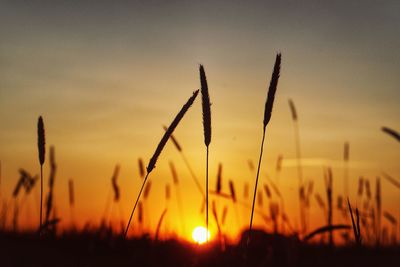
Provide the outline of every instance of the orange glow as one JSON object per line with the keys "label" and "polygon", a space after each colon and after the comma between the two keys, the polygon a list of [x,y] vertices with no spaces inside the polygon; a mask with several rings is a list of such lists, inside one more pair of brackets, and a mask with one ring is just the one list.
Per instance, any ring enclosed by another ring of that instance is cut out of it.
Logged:
{"label": "orange glow", "polygon": [[207,235],[209,240],[210,238],[210,233],[205,227],[201,226],[197,226],[197,227],[193,229],[192,236],[193,241],[194,241],[198,244],[203,244],[207,242]]}

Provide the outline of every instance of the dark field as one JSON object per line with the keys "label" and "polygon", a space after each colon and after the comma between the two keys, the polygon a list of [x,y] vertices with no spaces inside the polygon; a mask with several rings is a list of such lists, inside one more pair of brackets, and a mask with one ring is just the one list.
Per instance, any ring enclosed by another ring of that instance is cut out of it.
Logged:
{"label": "dark field", "polygon": [[46,236],[39,239],[37,235],[31,234],[23,234],[1,233],[0,238],[0,256],[2,260],[1,266],[7,267],[12,266],[396,266],[400,261],[400,247],[358,247],[354,246],[338,247],[330,247],[326,245],[312,245],[303,243],[294,238],[289,238],[278,235],[275,236],[256,231],[252,243],[247,250],[244,245],[227,245],[223,250],[219,244],[214,243],[207,246],[199,246],[175,240],[162,241],[156,242],[148,238],[124,240],[122,236],[110,235],[106,233],[70,233],[55,237]]}

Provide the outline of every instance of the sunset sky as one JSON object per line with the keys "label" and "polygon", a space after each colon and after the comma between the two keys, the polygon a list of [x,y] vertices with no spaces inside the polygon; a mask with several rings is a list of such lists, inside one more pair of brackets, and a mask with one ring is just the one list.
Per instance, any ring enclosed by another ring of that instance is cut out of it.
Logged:
{"label": "sunset sky", "polygon": [[[358,176],[369,177],[374,188],[376,176],[381,176],[383,171],[396,178],[400,177],[400,147],[397,141],[380,131],[384,125],[400,131],[400,1],[123,1],[119,2],[101,1],[41,1],[4,1],[0,4],[0,158],[2,167],[1,197],[8,201],[18,178],[18,169],[22,167],[33,174],[39,174],[36,128],[39,114],[44,118],[47,145],[55,145],[57,165],[56,192],[57,213],[66,227],[69,222],[68,194],[67,181],[72,177],[76,187],[76,219],[81,226],[87,221],[97,224],[103,214],[107,200],[111,193],[111,178],[115,164],[120,164],[121,207],[122,219],[126,222],[141,184],[137,163],[139,156],[147,163],[163,133],[162,125],[169,123],[195,89],[200,87],[198,68],[203,63],[207,75],[211,99],[213,136],[210,148],[210,187],[214,189],[218,163],[223,163],[224,192],[228,192],[228,179],[234,180],[239,196],[246,181],[253,187],[255,175],[248,167],[248,159],[257,162],[261,138],[264,103],[276,53],[282,52],[282,68],[271,122],[268,126],[261,176],[264,182],[267,174],[274,181],[276,160],[280,153],[284,159],[280,184],[287,206],[287,212],[293,221],[297,221],[297,180],[294,135],[288,100],[292,98],[298,110],[304,173],[304,177],[315,182],[315,190],[324,196],[323,166],[332,166],[334,178],[334,195],[343,191],[343,143],[350,142],[350,175],[351,199],[355,205]],[[154,228],[164,207],[164,190],[166,183],[173,183],[167,162],[174,161],[182,181],[181,188],[188,237],[195,226],[202,224],[199,210],[201,199],[180,156],[171,143],[167,145],[150,177],[153,187],[147,207]],[[175,133],[200,181],[204,184],[205,160],[200,98],[199,97],[177,128]],[[399,190],[382,179],[384,209],[399,217]],[[313,198],[311,217],[313,228],[325,224],[322,214]],[[37,225],[37,207],[31,195],[31,220],[27,223],[26,211],[22,212],[21,225]],[[177,208],[174,200],[169,203],[167,221],[176,228]],[[249,222],[249,211],[239,208],[240,224],[244,226]],[[234,208],[230,206],[229,221],[236,222]],[[47,162],[44,167],[46,188],[49,169]],[[221,210],[226,201],[220,200],[217,207]],[[115,205],[112,217],[120,216]],[[256,224],[261,225],[262,221],[256,218]]]}

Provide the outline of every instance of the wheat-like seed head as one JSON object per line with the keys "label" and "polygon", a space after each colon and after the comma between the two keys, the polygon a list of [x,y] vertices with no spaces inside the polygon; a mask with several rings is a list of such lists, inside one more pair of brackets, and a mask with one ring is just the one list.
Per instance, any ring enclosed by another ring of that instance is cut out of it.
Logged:
{"label": "wheat-like seed head", "polygon": [[364,180],[365,184],[365,189],[368,200],[370,200],[372,195],[371,193],[371,189],[369,180],[365,179],[367,180]]}
{"label": "wheat-like seed head", "polygon": [[311,195],[313,193],[314,183],[315,182],[311,181],[308,183],[307,192],[307,196]]}
{"label": "wheat-like seed head", "polygon": [[264,131],[271,118],[272,110],[276,91],[280,74],[281,59],[281,55],[279,52],[276,57],[276,59],[268,91],[268,95],[267,100],[265,104],[264,117],[263,123]]}
{"label": "wheat-like seed head", "polygon": [[113,175],[111,181],[112,181],[112,185],[114,193],[114,201],[118,202],[120,198],[120,189],[117,182],[118,177],[120,168],[118,164],[115,167]]}
{"label": "wheat-like seed head", "polygon": [[293,121],[297,121],[298,118],[296,109],[293,101],[291,100],[293,99],[289,99],[288,101],[291,112],[292,117]]}
{"label": "wheat-like seed head", "polygon": [[211,141],[211,111],[210,106],[211,106],[209,94],[207,81],[205,71],[203,65],[200,65],[199,71],[200,71],[201,92],[202,96],[202,105],[203,119],[204,137],[204,141],[206,146],[208,147]]}
{"label": "wheat-like seed head", "polygon": [[230,192],[231,196],[233,202],[235,203],[237,199],[236,198],[236,194],[234,184],[232,180],[230,180],[229,183]]}
{"label": "wheat-like seed head", "polygon": [[271,196],[271,192],[269,188],[268,184],[264,184],[264,190],[266,194],[266,195],[270,200]]}
{"label": "wheat-like seed head", "polygon": [[69,202],[70,206],[73,206],[75,201],[74,200],[74,188],[73,181],[71,178],[68,183],[69,189]]}
{"label": "wheat-like seed head", "polygon": [[177,185],[179,184],[179,181],[176,169],[175,170],[175,166],[171,160],[169,163],[169,164],[172,175],[173,181],[174,184]]}
{"label": "wheat-like seed head", "polygon": [[143,206],[142,202],[139,202],[138,205],[138,220],[141,225],[143,222]]}
{"label": "wheat-like seed head", "polygon": [[258,204],[261,208],[263,205],[263,197],[262,192],[259,191],[257,194],[257,198]]}
{"label": "wheat-like seed head", "polygon": [[[381,224],[380,223],[380,218],[382,206],[381,191],[381,186],[380,179],[378,176],[376,179],[376,191],[375,195],[376,201],[377,214],[378,220],[378,224]],[[379,228],[380,225],[378,225]]]}
{"label": "wheat-like seed head", "polygon": [[45,161],[45,133],[44,124],[42,116],[40,116],[38,120],[37,131],[38,129],[38,149],[39,159],[40,165],[43,165]]}
{"label": "wheat-like seed head", "polygon": [[49,153],[50,169],[49,186],[51,188],[53,188],[55,179],[56,169],[55,154],[55,150],[54,146],[50,146]]}
{"label": "wheat-like seed head", "polygon": [[166,143],[181,120],[196,98],[198,94],[199,90],[196,90],[193,94],[184,105],[177,115],[176,116],[164,134],[157,147],[156,150],[151,158],[147,167],[147,173],[150,173],[154,168],[158,158],[162,151]]}
{"label": "wheat-like seed head", "polygon": [[221,224],[224,225],[226,220],[228,210],[228,206],[226,204],[223,209],[223,210],[221,218]]}
{"label": "wheat-like seed head", "polygon": [[337,208],[340,210],[344,209],[343,208],[343,197],[339,195],[337,198]]}
{"label": "wheat-like seed head", "polygon": [[20,172],[21,175],[20,178],[17,183],[13,191],[13,194],[12,194],[15,199],[18,195],[20,191],[23,186],[25,178],[25,176],[21,173],[21,169]]}
{"label": "wheat-like seed head", "polygon": [[358,181],[358,196],[361,197],[363,193],[363,188],[364,182],[363,177],[360,177]]}
{"label": "wheat-like seed head", "polygon": [[345,142],[344,147],[344,161],[348,161],[349,159],[349,143],[347,142]]}
{"label": "wheat-like seed head", "polygon": [[317,202],[320,207],[320,208],[324,209],[325,207],[325,203],[322,198],[320,194],[316,193],[315,196],[315,198]]}
{"label": "wheat-like seed head", "polygon": [[281,155],[279,155],[277,160],[276,169],[277,172],[280,172],[282,168],[282,164],[283,156]]}
{"label": "wheat-like seed head", "polygon": [[142,158],[139,158],[138,161],[139,173],[141,178],[143,178],[145,175],[145,171],[144,164]]}
{"label": "wheat-like seed head", "polygon": [[386,211],[385,212],[384,210],[383,215],[393,226],[396,226],[397,225],[397,221],[395,217],[390,213]]}
{"label": "wheat-like seed head", "polygon": [[218,168],[217,181],[216,186],[216,190],[217,194],[220,194],[222,189],[222,165],[223,164],[219,163]]}

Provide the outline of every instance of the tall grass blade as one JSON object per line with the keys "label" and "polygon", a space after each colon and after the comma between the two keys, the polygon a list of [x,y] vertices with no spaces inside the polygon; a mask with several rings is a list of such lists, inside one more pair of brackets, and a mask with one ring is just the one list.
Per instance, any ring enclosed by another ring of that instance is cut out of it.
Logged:
{"label": "tall grass blade", "polygon": [[297,121],[298,117],[297,116],[297,112],[293,101],[291,100],[293,99],[289,99],[288,101],[292,117],[293,122],[294,121]]}
{"label": "tall grass blade", "polygon": [[303,198],[301,194],[302,194],[301,189],[303,186],[303,176],[302,172],[301,155],[300,136],[299,127],[298,116],[294,103],[290,98],[289,101],[289,105],[291,112],[293,122],[294,126],[295,141],[296,147],[297,169],[298,174],[299,202],[300,208],[299,206],[300,217],[301,229],[302,233],[306,233],[307,229],[305,212],[306,207],[304,202],[305,198]]}
{"label": "tall grass blade", "polygon": [[229,180],[229,185],[231,197],[233,202],[235,203],[237,201],[235,189],[234,184],[232,180]]}
{"label": "tall grass blade", "polygon": [[250,243],[254,212],[255,203],[256,199],[260,168],[262,159],[264,143],[265,137],[266,127],[269,122],[271,118],[272,111],[275,94],[277,87],[280,74],[281,62],[281,53],[277,53],[271,80],[269,86],[267,99],[265,105],[263,124],[263,131],[261,144],[260,148],[260,152],[257,170],[253,196],[251,216],[250,215],[249,233],[247,243],[248,244]]}
{"label": "tall grass blade", "polygon": [[349,212],[351,216],[351,219],[353,228],[354,238],[356,242],[357,245],[361,245],[361,238],[359,230],[357,224],[355,223],[353,214],[351,205],[348,197],[347,199]]}
{"label": "tall grass blade", "polygon": [[345,197],[348,197],[349,193],[349,180],[348,182],[349,176],[348,178],[349,174],[348,168],[349,160],[350,149],[349,144],[348,142],[345,142],[344,147],[344,153],[343,157],[344,161],[344,189]]}
{"label": "tall grass blade", "polygon": [[48,223],[50,219],[50,214],[53,208],[54,190],[54,186],[56,171],[57,167],[55,161],[55,151],[54,146],[51,146],[50,149],[49,157],[50,161],[50,167],[49,186],[49,191],[46,203],[46,207],[45,222],[48,226]]}
{"label": "tall grass blade", "polygon": [[[208,209],[209,204],[208,193],[208,185],[209,153],[209,147],[211,140],[211,106],[209,94],[207,81],[205,72],[204,68],[201,64],[199,68],[200,76],[201,89],[202,99],[202,106],[203,122],[204,138],[204,142],[206,146],[206,228],[208,233],[209,220]],[[208,242],[208,235],[207,240]]]}
{"label": "tall grass blade", "polygon": [[41,183],[40,204],[40,216],[39,231],[39,235],[42,228],[42,209],[43,203],[42,205],[43,199],[43,165],[45,161],[45,133],[44,124],[42,116],[40,116],[38,120],[37,130],[38,138],[38,151],[40,167],[41,179]]}
{"label": "tall grass blade", "polygon": [[124,237],[126,238],[133,215],[145,185],[148,177],[151,172],[154,168],[158,158],[160,155],[166,143],[177,126],[187,111],[191,106],[196,98],[198,94],[199,90],[196,90],[193,94],[184,105],[174,119],[164,134],[157,147],[156,150],[151,158],[147,167],[147,173],[145,177],[138,195],[134,205],[127,225],[125,230]]}
{"label": "tall grass blade", "polygon": [[376,223],[377,221],[376,228],[376,236],[377,240],[376,241],[378,246],[380,244],[381,234],[381,213],[382,207],[381,190],[380,179],[381,178],[377,177],[376,182],[376,191],[375,195],[376,205]]}
{"label": "tall grass blade", "polygon": [[157,226],[155,236],[155,241],[158,241],[159,239],[159,234],[161,227],[162,223],[167,212],[167,208],[166,210],[165,208],[161,215],[157,224]]}

